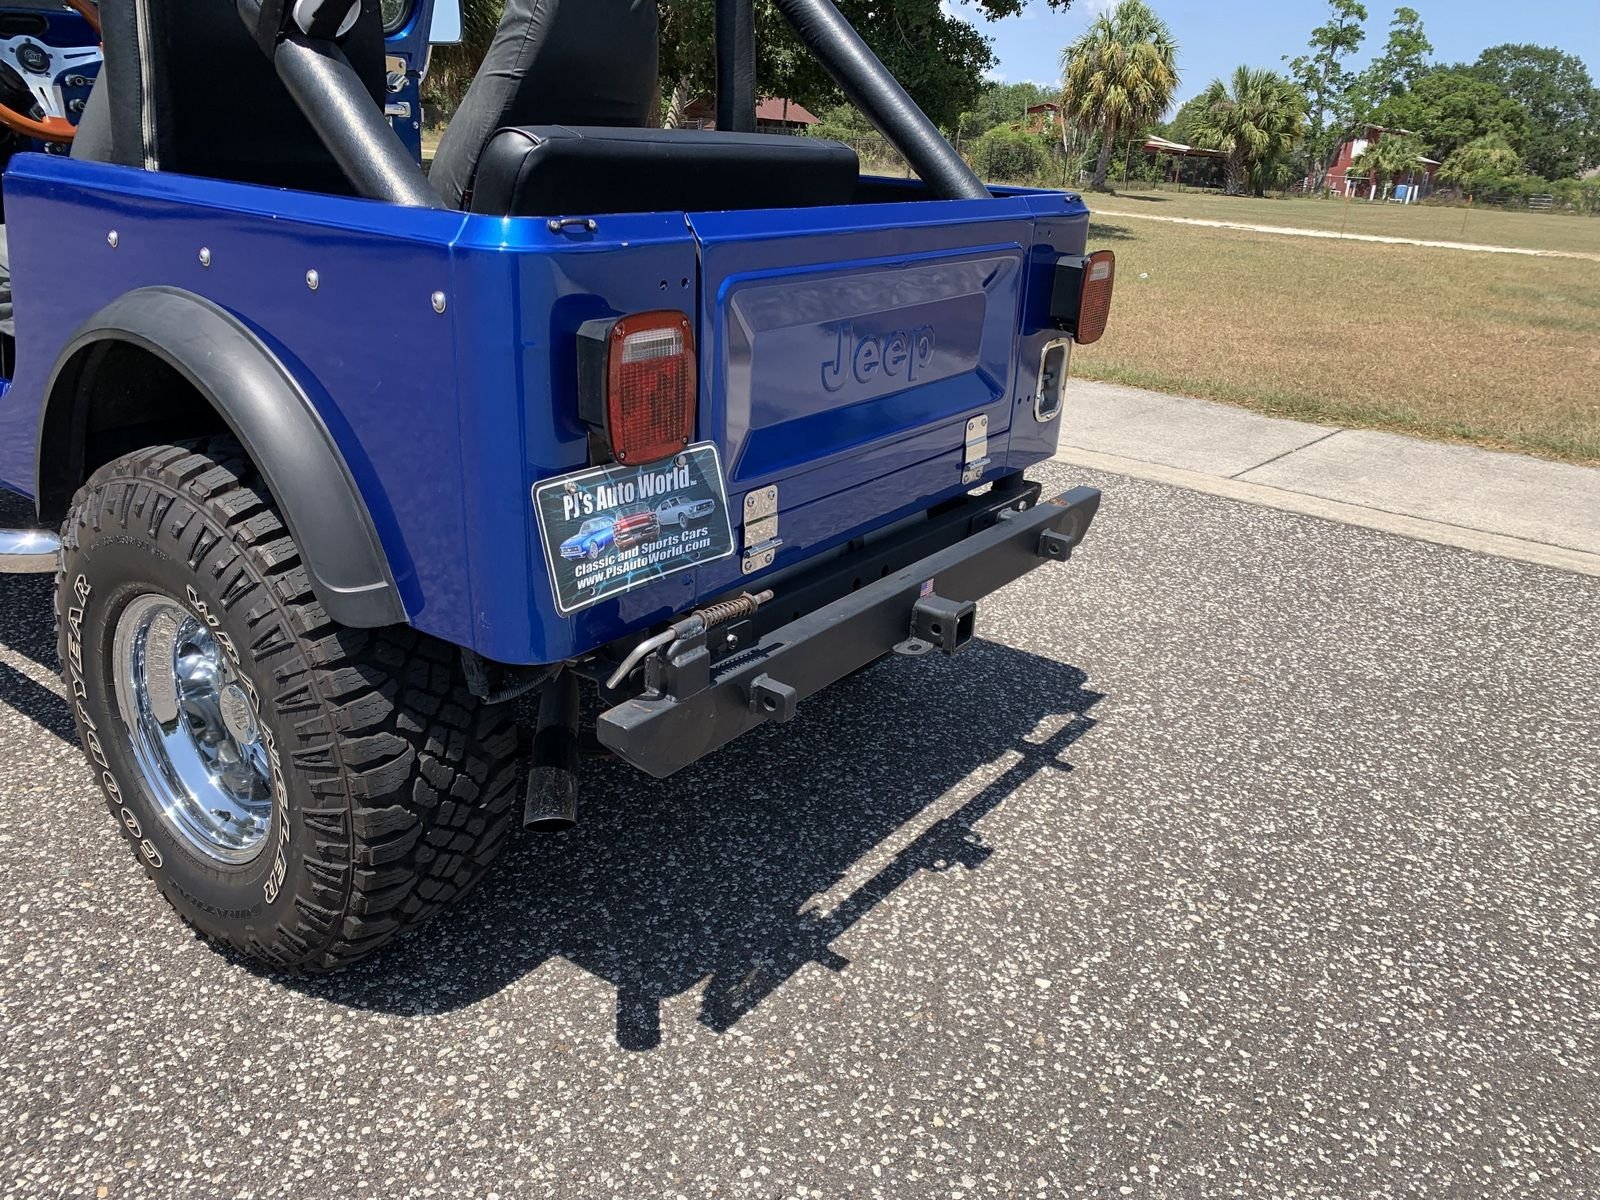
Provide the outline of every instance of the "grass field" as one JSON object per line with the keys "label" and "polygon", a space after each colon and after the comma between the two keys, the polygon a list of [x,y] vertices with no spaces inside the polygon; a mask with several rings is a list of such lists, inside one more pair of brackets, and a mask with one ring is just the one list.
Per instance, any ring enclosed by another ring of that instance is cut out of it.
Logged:
{"label": "grass field", "polygon": [[1338,200],[1229,198],[1212,193],[1168,191],[1152,192],[1129,191],[1089,197],[1091,208],[1154,216],[1194,218],[1388,236],[1600,254],[1600,217],[1504,211],[1488,208],[1454,208]]}
{"label": "grass field", "polygon": [[[1110,326],[1101,342],[1074,355],[1074,374],[1235,403],[1265,412],[1325,423],[1381,428],[1532,453],[1581,463],[1600,464],[1600,265],[1586,260],[1508,256],[1385,244],[1290,237],[1107,217],[1093,224],[1090,248],[1112,247],[1118,254],[1118,285]],[[1277,203],[1280,211],[1316,210],[1319,201]],[[1127,197],[1094,197],[1100,209],[1127,205]],[[1587,218],[1548,218],[1585,228]]]}

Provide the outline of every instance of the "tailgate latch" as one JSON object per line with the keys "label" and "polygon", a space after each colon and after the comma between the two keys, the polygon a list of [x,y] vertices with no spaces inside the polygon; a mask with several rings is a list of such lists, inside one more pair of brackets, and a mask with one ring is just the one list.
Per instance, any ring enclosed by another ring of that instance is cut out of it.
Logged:
{"label": "tailgate latch", "polygon": [[989,420],[987,415],[980,415],[967,421],[962,476],[962,484],[972,484],[979,480],[992,462],[988,454],[988,430]]}
{"label": "tailgate latch", "polygon": [[742,572],[747,575],[771,566],[775,558],[777,549],[784,543],[778,535],[779,523],[779,503],[777,486],[773,485],[747,494],[744,500],[744,551],[742,561]]}

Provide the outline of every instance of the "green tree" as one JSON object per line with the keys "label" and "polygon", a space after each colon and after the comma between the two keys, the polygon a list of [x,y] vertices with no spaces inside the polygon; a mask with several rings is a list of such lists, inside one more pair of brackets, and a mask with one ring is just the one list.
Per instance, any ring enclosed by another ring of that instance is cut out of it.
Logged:
{"label": "green tree", "polygon": [[991,129],[1004,125],[1020,124],[1025,121],[1028,109],[1046,102],[1059,99],[1058,94],[1030,81],[1003,83],[992,81],[985,85],[972,108],[960,114],[956,131],[963,140],[976,139]]}
{"label": "green tree", "polygon": [[1528,113],[1529,129],[1520,146],[1527,165],[1535,174],[1551,179],[1575,176],[1588,167],[1600,165],[1600,96],[1582,60],[1554,48],[1506,44],[1485,50],[1471,69],[1476,76],[1498,85]]}
{"label": "green tree", "polygon": [[1091,186],[1103,190],[1118,132],[1157,121],[1170,104],[1179,82],[1176,61],[1177,46],[1169,27],[1141,0],[1120,0],[1112,10],[1097,17],[1088,30],[1062,52],[1065,79],[1063,105],[1066,116],[1083,130],[1097,132],[1102,139]]}
{"label": "green tree", "polygon": [[1159,135],[1183,144],[1195,144],[1194,125],[1197,118],[1207,105],[1203,94],[1193,97],[1180,106],[1171,120],[1158,127],[1156,131]]}
{"label": "green tree", "polygon": [[1309,53],[1289,60],[1291,76],[1300,86],[1308,101],[1307,148],[1310,154],[1315,189],[1320,190],[1334,152],[1345,130],[1355,117],[1357,79],[1344,63],[1358,51],[1365,37],[1366,7],[1357,0],[1329,0],[1329,19],[1310,33]]}
{"label": "green tree", "polygon": [[[974,26],[942,11],[935,0],[893,0],[876,7],[861,0],[845,0],[840,9],[935,122],[952,126],[962,110],[972,104],[981,90],[983,76],[995,62],[989,42]],[[669,114],[698,97],[713,96],[716,90],[715,0],[659,0],[661,27],[661,82]],[[828,75],[803,47],[772,0],[755,0],[758,93],[783,96],[818,112],[845,99]],[[1005,15],[1019,0],[991,0],[997,15]],[[471,0],[476,3],[496,3],[500,0]]]}
{"label": "green tree", "polygon": [[1416,138],[1408,135],[1382,137],[1370,143],[1352,162],[1350,174],[1371,179],[1373,183],[1372,198],[1377,199],[1385,184],[1421,169],[1422,145]]}
{"label": "green tree", "polygon": [[[962,112],[973,107],[983,89],[983,76],[995,63],[991,42],[981,31],[934,0],[837,0],[840,10],[935,122],[952,129]],[[693,98],[715,93],[714,0],[659,0],[662,29],[661,79],[667,118]],[[771,0],[755,0],[758,53],[758,91],[763,95],[784,96],[817,111],[844,100],[836,85],[798,40]],[[504,0],[464,0],[464,38],[463,45],[439,50],[429,82],[429,100],[448,110],[453,108],[477,68],[500,20]],[[994,19],[1020,14],[1026,0],[959,0],[980,15]],[[1072,0],[1045,0],[1051,8],[1066,9]]]}
{"label": "green tree", "polygon": [[1489,134],[1467,143],[1456,150],[1443,162],[1437,177],[1442,182],[1456,186],[1469,193],[1500,190],[1496,185],[1522,175],[1522,158],[1518,151],[1500,134]]}
{"label": "green tree", "polygon": [[1528,115],[1500,86],[1461,68],[1437,68],[1422,76],[1408,92],[1391,97],[1377,108],[1373,119],[1386,126],[1414,131],[1421,139],[1429,156],[1442,161],[1464,144],[1489,134],[1498,134],[1520,149],[1528,133]]}
{"label": "green tree", "polygon": [[971,153],[974,170],[986,181],[1029,182],[1041,176],[1049,165],[1049,145],[1042,137],[1001,124],[990,129],[972,143]]}
{"label": "green tree", "polygon": [[1239,66],[1232,75],[1231,87],[1219,79],[1211,81],[1190,121],[1190,129],[1198,145],[1225,153],[1225,192],[1236,196],[1250,187],[1260,196],[1273,183],[1281,165],[1285,163],[1304,129],[1306,117],[1306,97],[1292,81],[1272,71]]}
{"label": "green tree", "polygon": [[1370,109],[1389,98],[1408,91],[1426,71],[1434,48],[1424,32],[1420,15],[1414,8],[1400,7],[1395,10],[1385,48],[1361,75],[1360,88],[1360,103]]}

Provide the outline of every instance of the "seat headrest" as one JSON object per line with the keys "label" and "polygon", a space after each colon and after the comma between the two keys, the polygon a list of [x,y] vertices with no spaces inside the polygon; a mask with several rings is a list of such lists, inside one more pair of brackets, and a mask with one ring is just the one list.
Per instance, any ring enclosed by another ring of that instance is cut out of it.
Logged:
{"label": "seat headrest", "polygon": [[660,35],[656,0],[506,0],[503,16],[480,69],[439,144],[429,178],[448,206],[462,208],[489,140],[500,128],[551,125],[639,127],[656,124],[660,102],[658,91]]}
{"label": "seat headrest", "polygon": [[471,206],[473,212],[505,216],[591,215],[628,212],[689,212],[846,204],[853,200],[860,171],[857,153],[842,143],[805,137],[643,128],[538,126],[500,130],[491,140],[479,165]]}

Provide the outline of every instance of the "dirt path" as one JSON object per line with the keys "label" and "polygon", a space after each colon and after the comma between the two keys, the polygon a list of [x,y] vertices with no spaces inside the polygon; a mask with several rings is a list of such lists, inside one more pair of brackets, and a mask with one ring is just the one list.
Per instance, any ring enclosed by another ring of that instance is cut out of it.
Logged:
{"label": "dirt path", "polygon": [[1577,251],[1565,251],[1364,234],[1195,218],[1160,216],[1151,214],[1094,209],[1094,218],[1131,219],[1283,235],[1338,240],[1346,240],[1447,249],[1479,253],[1574,259],[1600,262],[1600,254]]}

